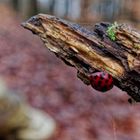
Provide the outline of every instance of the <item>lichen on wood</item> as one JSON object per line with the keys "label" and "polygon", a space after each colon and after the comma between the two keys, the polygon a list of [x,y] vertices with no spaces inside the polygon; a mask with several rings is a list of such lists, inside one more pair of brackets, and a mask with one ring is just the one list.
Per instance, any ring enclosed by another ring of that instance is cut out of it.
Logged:
{"label": "lichen on wood", "polygon": [[[55,53],[57,57],[61,58],[65,63],[76,68],[78,72],[78,76],[85,84],[90,85],[89,78],[88,78],[93,72],[98,71],[105,71],[113,76],[115,85],[124,91],[126,91],[135,101],[140,102],[140,33],[129,26],[125,24],[117,24],[117,26],[113,24],[107,23],[101,23],[97,24],[90,29],[82,26],[78,24],[72,23],[53,16],[42,14],[38,14],[22,24],[25,28],[31,30],[33,33],[38,35],[44,43],[47,48],[51,51]],[[114,39],[110,38],[109,29],[111,29],[115,30],[115,34],[113,34],[113,38]]]}

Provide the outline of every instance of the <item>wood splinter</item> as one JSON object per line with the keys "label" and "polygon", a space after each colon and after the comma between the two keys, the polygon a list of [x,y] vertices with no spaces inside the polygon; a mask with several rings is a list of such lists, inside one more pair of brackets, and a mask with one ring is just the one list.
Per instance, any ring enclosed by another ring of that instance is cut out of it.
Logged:
{"label": "wood splinter", "polygon": [[114,23],[115,24],[105,23],[100,23],[88,28],[82,26],[78,24],[72,23],[53,16],[43,14],[39,14],[32,17],[27,21],[21,24],[23,27],[31,31],[39,36],[49,50],[55,53],[57,57],[61,58],[65,63],[76,68],[78,72],[77,71],[78,78],[80,78],[84,83],[88,85],[90,84],[89,77],[93,72],[98,71],[104,71],[108,73],[113,76],[114,81],[114,85],[115,85],[124,91],[133,98],[136,102],[140,102],[140,33],[127,25]]}

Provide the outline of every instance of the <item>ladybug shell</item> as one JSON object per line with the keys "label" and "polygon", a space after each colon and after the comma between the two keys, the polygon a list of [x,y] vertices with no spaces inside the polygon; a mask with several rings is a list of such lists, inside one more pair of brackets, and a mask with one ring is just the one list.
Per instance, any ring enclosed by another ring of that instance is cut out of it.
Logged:
{"label": "ladybug shell", "polygon": [[113,85],[113,79],[111,75],[105,72],[95,72],[97,73],[93,73],[90,77],[90,82],[92,87],[97,90],[103,92],[105,92],[111,89],[112,89]]}

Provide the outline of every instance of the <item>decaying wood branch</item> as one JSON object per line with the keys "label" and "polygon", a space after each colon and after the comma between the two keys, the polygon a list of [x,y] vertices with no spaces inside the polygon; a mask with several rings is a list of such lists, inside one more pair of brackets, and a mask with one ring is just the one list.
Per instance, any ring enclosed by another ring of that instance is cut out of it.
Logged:
{"label": "decaying wood branch", "polygon": [[41,38],[45,44],[45,46],[53,52],[67,64],[74,67],[78,70],[78,76],[85,84],[90,85],[89,78],[88,78],[93,72],[98,71],[105,71],[109,73],[113,76],[115,85],[124,91],[126,91],[135,101],[140,102],[140,33],[133,29],[127,25],[121,24],[121,25],[105,23],[100,23],[89,29],[73,23],[68,22],[50,15],[38,14],[40,15],[35,16],[31,18],[27,21],[22,24],[25,28],[30,30]]}

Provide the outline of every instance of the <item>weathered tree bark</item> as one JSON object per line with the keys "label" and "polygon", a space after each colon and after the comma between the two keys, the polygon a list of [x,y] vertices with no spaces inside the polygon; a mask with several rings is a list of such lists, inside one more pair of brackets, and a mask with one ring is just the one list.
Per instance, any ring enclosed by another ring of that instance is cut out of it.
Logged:
{"label": "weathered tree bark", "polygon": [[39,36],[45,44],[46,47],[56,54],[56,56],[60,58],[67,64],[74,67],[78,70],[78,76],[84,83],[88,85],[90,84],[89,77],[93,72],[98,71],[105,71],[112,75],[114,79],[114,85],[127,92],[135,101],[140,102],[140,33],[126,25],[122,24],[117,26],[112,24],[106,23],[100,23],[88,28],[83,27],[77,24],[71,23],[55,17],[48,15],[40,14],[31,18],[27,21],[22,24],[25,28],[30,30]]}

